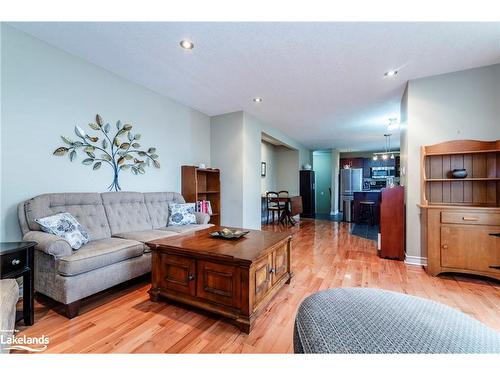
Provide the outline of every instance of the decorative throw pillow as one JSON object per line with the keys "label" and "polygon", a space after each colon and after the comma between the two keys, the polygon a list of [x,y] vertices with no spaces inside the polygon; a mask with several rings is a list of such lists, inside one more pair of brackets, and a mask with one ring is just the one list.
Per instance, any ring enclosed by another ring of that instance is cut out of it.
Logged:
{"label": "decorative throw pillow", "polygon": [[167,226],[179,226],[191,224],[196,224],[195,207],[195,203],[183,203],[185,204],[177,203],[169,203],[169,217]]}
{"label": "decorative throw pillow", "polygon": [[44,232],[53,234],[67,241],[73,249],[77,250],[78,249],[85,244],[89,242],[90,238],[87,232],[79,222],[69,213],[66,212],[35,220],[41,227]]}

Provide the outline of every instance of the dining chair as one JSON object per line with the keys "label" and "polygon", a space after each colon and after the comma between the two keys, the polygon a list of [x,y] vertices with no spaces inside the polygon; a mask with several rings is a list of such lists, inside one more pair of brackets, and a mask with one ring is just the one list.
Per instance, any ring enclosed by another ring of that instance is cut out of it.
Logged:
{"label": "dining chair", "polygon": [[279,197],[289,198],[289,192],[285,190],[282,190],[278,192]]}
{"label": "dining chair", "polygon": [[272,220],[274,224],[275,218],[275,214],[276,212],[279,220],[281,212],[281,207],[282,207],[277,200],[279,198],[279,194],[280,193],[271,191],[266,193],[266,202],[267,218],[266,223],[269,224],[269,216],[272,211]]}

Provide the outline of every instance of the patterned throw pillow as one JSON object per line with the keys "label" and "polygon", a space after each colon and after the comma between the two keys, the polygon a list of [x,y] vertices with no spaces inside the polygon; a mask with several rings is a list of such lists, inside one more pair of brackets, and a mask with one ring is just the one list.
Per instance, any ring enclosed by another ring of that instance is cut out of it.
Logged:
{"label": "patterned throw pillow", "polygon": [[87,232],[79,222],[69,213],[66,212],[35,220],[41,227],[44,232],[53,234],[67,241],[75,251],[85,244],[89,242],[90,238]]}
{"label": "patterned throw pillow", "polygon": [[169,203],[169,217],[167,226],[179,226],[191,224],[196,224],[195,207],[195,203],[186,203],[182,204],[178,203]]}

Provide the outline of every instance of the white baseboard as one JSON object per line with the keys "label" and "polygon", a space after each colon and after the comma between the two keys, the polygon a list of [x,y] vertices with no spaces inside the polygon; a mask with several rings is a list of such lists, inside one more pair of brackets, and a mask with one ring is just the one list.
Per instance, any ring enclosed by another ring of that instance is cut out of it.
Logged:
{"label": "white baseboard", "polygon": [[337,210],[333,211],[332,212],[331,210],[330,215],[336,215],[340,212]]}
{"label": "white baseboard", "polygon": [[404,261],[406,264],[423,266],[427,266],[427,259],[426,257],[410,256],[406,254],[405,255],[405,259]]}

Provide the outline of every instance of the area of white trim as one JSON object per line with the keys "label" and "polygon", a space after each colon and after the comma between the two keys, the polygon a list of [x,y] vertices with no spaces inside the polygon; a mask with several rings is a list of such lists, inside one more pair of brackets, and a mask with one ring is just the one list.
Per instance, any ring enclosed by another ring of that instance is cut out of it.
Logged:
{"label": "area of white trim", "polygon": [[336,215],[340,212],[337,210],[333,211],[332,212],[331,210],[330,215]]}
{"label": "area of white trim", "polygon": [[412,256],[405,254],[405,258],[404,262],[407,264],[412,265],[427,266],[427,259],[426,257]]}

